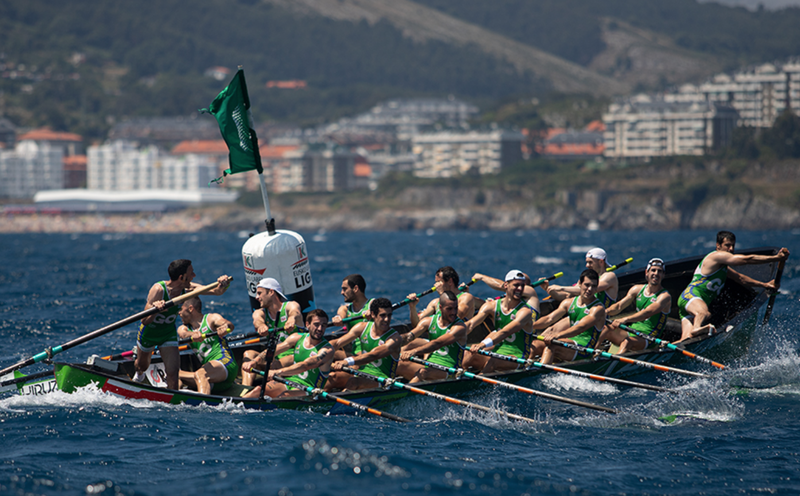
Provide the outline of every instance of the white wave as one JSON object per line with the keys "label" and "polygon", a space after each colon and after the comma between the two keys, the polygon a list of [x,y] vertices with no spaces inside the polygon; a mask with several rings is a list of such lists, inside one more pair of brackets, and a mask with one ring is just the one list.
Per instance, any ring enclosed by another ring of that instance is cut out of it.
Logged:
{"label": "white wave", "polygon": [[617,394],[619,392],[618,388],[609,383],[601,382],[578,376],[562,374],[548,374],[542,379],[541,383],[549,388],[559,391],[575,391],[588,392],[605,395]]}
{"label": "white wave", "polygon": [[556,257],[551,257],[535,256],[532,260],[534,263],[546,265],[559,265],[564,263],[564,259]]}
{"label": "white wave", "polygon": [[571,245],[569,251],[572,253],[585,253],[596,247],[593,245]]}

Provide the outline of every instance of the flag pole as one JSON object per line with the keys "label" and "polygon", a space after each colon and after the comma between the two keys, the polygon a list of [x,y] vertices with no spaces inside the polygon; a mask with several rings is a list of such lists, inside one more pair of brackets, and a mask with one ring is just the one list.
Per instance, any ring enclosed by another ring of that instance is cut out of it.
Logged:
{"label": "flag pole", "polygon": [[266,216],[265,222],[269,235],[271,236],[275,234],[275,222],[274,218],[272,218],[269,204],[269,200],[265,182],[263,174],[259,172],[258,174],[261,192],[265,210]]}

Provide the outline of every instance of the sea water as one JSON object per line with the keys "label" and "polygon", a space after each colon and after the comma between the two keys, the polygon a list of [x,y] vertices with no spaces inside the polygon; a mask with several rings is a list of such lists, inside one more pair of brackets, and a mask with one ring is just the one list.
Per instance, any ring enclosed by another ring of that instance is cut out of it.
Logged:
{"label": "sea water", "polygon": [[[711,380],[648,372],[633,379],[680,389],[682,394],[659,393],[599,383],[564,375],[547,375],[525,383],[531,388],[620,409],[615,416],[502,389],[483,388],[466,399],[536,419],[536,424],[516,422],[423,397],[407,398],[385,409],[413,420],[407,425],[371,416],[327,416],[305,411],[248,411],[228,404],[219,408],[179,406],[119,399],[90,388],[73,394],[0,397],[0,494],[316,494],[341,495],[444,494],[800,494],[800,428],[796,417],[800,400],[798,269],[800,232],[739,232],[738,247],[788,246],[792,251],[770,322],[734,350],[714,350],[710,357],[727,361],[730,370],[718,371],[690,361],[680,366],[713,374]],[[141,311],[149,286],[167,277],[166,268],[172,259],[191,258],[200,283],[210,283],[223,273],[235,278],[226,295],[203,298],[206,310],[220,313],[245,332],[252,326],[240,252],[244,239],[230,232],[177,235],[30,234],[0,236],[0,366],[4,367]],[[363,273],[369,297],[384,296],[395,301],[430,287],[437,267],[451,265],[467,280],[475,271],[500,277],[510,269],[521,269],[536,278],[564,271],[563,283],[573,283],[582,269],[584,250],[595,245],[605,248],[612,264],[633,256],[631,267],[642,267],[650,257],[673,259],[706,253],[714,249],[714,232],[596,232],[580,231],[428,232],[382,233],[306,233],[317,306],[333,313],[340,303],[339,286],[344,275]],[[117,353],[133,348],[137,328],[133,324],[67,351],[57,357],[65,361],[83,361],[88,355]],[[472,292],[484,297],[496,294],[478,283]],[[397,310],[395,320],[407,321],[407,310]],[[47,368],[41,364],[24,369],[31,373]]]}

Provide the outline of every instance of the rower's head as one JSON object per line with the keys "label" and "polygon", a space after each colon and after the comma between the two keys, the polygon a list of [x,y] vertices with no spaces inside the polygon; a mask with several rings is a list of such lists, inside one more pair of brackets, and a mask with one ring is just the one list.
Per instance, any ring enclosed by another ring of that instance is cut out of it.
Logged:
{"label": "rower's head", "polygon": [[266,308],[271,303],[277,301],[278,303],[288,300],[282,292],[281,286],[275,278],[263,278],[256,287],[256,298],[259,302],[262,308]]}
{"label": "rower's head", "polygon": [[438,269],[435,275],[435,286],[440,294],[444,291],[456,291],[460,281],[457,273],[453,267],[445,266]]}
{"label": "rower's head", "polygon": [[178,311],[180,317],[184,324],[186,324],[194,319],[192,317],[202,316],[202,303],[198,295],[185,300]]}
{"label": "rower's head", "polygon": [[519,270],[514,269],[507,273],[504,279],[504,287],[507,296],[518,300],[522,300],[525,285],[529,282],[528,276]]}
{"label": "rower's head", "polygon": [[370,305],[369,311],[373,318],[373,320],[377,329],[382,332],[388,331],[391,325],[391,321],[393,310],[391,301],[385,298],[375,298]]}
{"label": "rower's head", "polygon": [[191,261],[186,259],[179,259],[171,262],[168,267],[168,273],[171,281],[174,282],[178,281],[184,283],[187,288],[195,276]]}
{"label": "rower's head", "polygon": [[608,266],[606,252],[601,248],[591,248],[586,254],[586,269],[592,269],[599,274],[605,273]]}
{"label": "rower's head", "polygon": [[458,299],[455,293],[449,290],[442,293],[439,298],[439,308],[445,322],[452,322],[456,320],[458,316]]}
{"label": "rower's head", "polygon": [[645,274],[647,282],[654,286],[660,286],[665,274],[665,264],[663,260],[659,258],[653,258],[647,263]]}
{"label": "rower's head", "polygon": [[719,251],[723,251],[733,253],[735,248],[736,238],[733,232],[723,230],[718,232],[716,238],[716,249]]}
{"label": "rower's head", "polygon": [[581,296],[583,296],[585,300],[590,299],[594,299],[594,295],[597,291],[599,283],[599,274],[594,270],[590,268],[582,272],[579,279],[579,285],[581,292]]}
{"label": "rower's head", "polygon": [[305,319],[306,327],[313,340],[318,341],[322,340],[329,320],[327,313],[321,309],[314,309],[307,314]]}
{"label": "rower's head", "polygon": [[359,293],[364,294],[366,287],[366,280],[359,274],[350,274],[342,280],[341,293],[346,303],[351,303],[355,301]]}

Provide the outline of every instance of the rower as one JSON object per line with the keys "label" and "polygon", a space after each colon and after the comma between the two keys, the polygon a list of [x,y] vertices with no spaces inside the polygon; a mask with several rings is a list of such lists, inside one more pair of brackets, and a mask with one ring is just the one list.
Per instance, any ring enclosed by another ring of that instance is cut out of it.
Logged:
{"label": "rower", "polygon": [[[345,277],[341,286],[341,295],[343,296],[345,304],[340,306],[336,314],[332,320],[332,324],[337,325],[342,325],[343,319],[349,319],[344,323],[344,327],[350,329],[359,323],[370,319],[369,306],[372,300],[367,298],[365,294],[366,282],[364,278],[359,274],[352,274]],[[354,340],[352,343],[352,354],[356,355],[360,353],[360,340]],[[343,350],[337,350],[336,360],[343,360],[346,356]]]}
{"label": "rower", "polygon": [[[202,302],[199,297],[194,297],[185,301],[178,312],[183,324],[177,330],[179,338],[192,340],[189,346],[199,358],[202,364],[201,368],[193,372],[180,370],[179,375],[181,382],[203,394],[219,393],[231,387],[238,374],[238,366],[224,336],[235,328],[232,323],[217,313],[202,314]],[[209,333],[215,333],[208,336],[203,336]]]}
{"label": "rower", "polygon": [[600,344],[607,340],[618,346],[620,353],[645,349],[648,345],[648,340],[620,329],[620,325],[628,325],[633,329],[654,338],[660,338],[666,326],[671,307],[671,295],[662,285],[665,272],[665,264],[661,258],[653,258],[647,264],[645,274],[646,284],[633,285],[621,300],[607,308],[606,312],[607,316],[615,316],[634,302],[636,312],[632,314],[614,320],[606,325],[598,340]]}
{"label": "rower", "polygon": [[401,336],[396,330],[391,328],[392,311],[392,302],[385,298],[375,298],[370,305],[370,313],[373,317],[372,321],[361,322],[349,330],[347,334],[337,340],[336,347],[342,347],[356,339],[361,341],[361,352],[358,356],[348,357],[344,360],[334,362],[331,367],[334,372],[329,379],[327,389],[335,388],[351,390],[379,387],[379,383],[365,377],[354,377],[347,373],[341,371],[343,367],[363,366],[362,371],[371,375],[389,379],[394,377],[399,359]]}
{"label": "rower", "polygon": [[[273,380],[274,376],[284,377],[305,387],[324,388],[330,370],[334,355],[332,346],[323,338],[328,322],[328,315],[322,309],[313,309],[306,317],[306,323],[307,333],[294,333],[277,346],[276,353],[291,352],[292,363],[287,366],[283,366],[269,370],[265,387],[264,394],[272,398],[283,397],[303,396],[307,394],[304,390],[295,388]],[[243,363],[242,370],[249,370],[256,368],[263,371],[266,366],[266,351],[259,354],[254,360]],[[245,397],[254,398],[261,397],[261,386],[257,386],[246,394]]]}
{"label": "rower", "polygon": [[438,311],[432,316],[423,318],[410,333],[415,337],[427,331],[430,338],[428,343],[413,349],[401,352],[400,358],[403,364],[409,366],[408,372],[403,373],[404,377],[412,383],[426,381],[443,379],[447,378],[447,372],[441,370],[428,368],[427,366],[412,362],[406,362],[413,356],[421,356],[430,353],[428,360],[432,363],[454,368],[460,368],[467,337],[466,327],[462,319],[458,315],[458,298],[452,291],[444,291],[439,298]]}
{"label": "rower", "polygon": [[[458,301],[458,317],[466,321],[474,316],[474,297],[467,290],[459,291],[459,276],[453,267],[445,266],[438,269],[435,274],[434,285],[439,296],[446,291],[450,291],[457,295]],[[438,309],[439,303],[438,299],[432,300],[422,312],[417,313],[416,306],[418,299],[415,293],[408,296],[410,301],[409,306],[411,325],[416,326],[421,319],[434,315]]]}
{"label": "rower", "polygon": [[[145,377],[144,373],[150,365],[152,353],[158,346],[165,368],[167,388],[178,389],[179,383],[180,356],[178,349],[178,339],[176,321],[180,307],[174,306],[165,311],[142,318],[137,338],[134,381],[141,382]],[[155,307],[160,310],[173,298],[201,287],[199,283],[193,282],[195,274],[190,260],[179,259],[171,262],[168,267],[169,281],[161,281],[152,285],[148,293],[145,310]],[[226,275],[218,277],[218,286],[201,294],[206,295],[221,295],[228,289],[230,278]]]}
{"label": "rower", "polygon": [[466,355],[464,361],[464,368],[470,367],[487,373],[497,370],[508,370],[518,367],[516,362],[487,357],[476,352],[480,350],[495,348],[496,353],[523,359],[528,357],[533,336],[532,327],[533,317],[533,310],[523,301],[526,276],[521,271],[511,270],[506,274],[502,288],[506,293],[504,297],[500,299],[487,301],[473,318],[466,323],[468,333],[485,321],[487,317],[491,317],[494,322],[494,328],[484,340],[470,348],[471,353]]}
{"label": "rower", "polygon": [[734,255],[736,239],[734,233],[727,231],[718,231],[716,239],[716,250],[706,255],[697,267],[692,280],[679,297],[678,306],[682,329],[682,336],[679,342],[713,330],[711,324],[703,325],[710,317],[709,305],[720,293],[728,277],[740,285],[761,287],[770,291],[776,291],[775,281],[761,282],[729,268],[733,266],[763,264],[785,260],[790,256],[788,248],[781,248],[776,255]]}
{"label": "rower", "polygon": [[[593,269],[596,273],[600,275],[597,297],[603,304],[607,308],[614,304],[617,300],[619,289],[619,283],[616,274],[612,271],[608,271],[607,254],[602,248],[592,248],[586,253],[585,262],[586,269]],[[548,291],[549,294],[554,300],[559,301],[572,296],[577,296],[582,292],[578,285],[570,286],[550,285]]]}
{"label": "rower", "polygon": [[602,302],[596,295],[599,283],[599,276],[595,270],[590,268],[583,271],[580,276],[578,287],[581,291],[580,295],[563,300],[555,310],[534,322],[533,329],[547,329],[564,317],[568,317],[568,327],[562,330],[554,327],[545,331],[540,335],[546,346],[542,354],[541,364],[549,364],[556,360],[567,361],[588,355],[571,350],[552,343],[554,339],[562,340],[566,338],[581,346],[594,348],[605,323],[606,310]]}
{"label": "rower", "polygon": [[[297,302],[289,301],[283,293],[280,283],[273,278],[262,278],[257,286],[256,291],[256,298],[261,308],[254,311],[252,315],[254,328],[260,336],[267,336],[271,330],[277,332],[278,342],[282,344],[303,321],[301,310]],[[276,354],[274,367],[287,366],[292,363],[292,350],[288,349]],[[257,375],[242,369],[242,384],[246,386],[252,385]],[[253,350],[248,350],[244,352],[243,360],[253,360],[257,353]]]}

